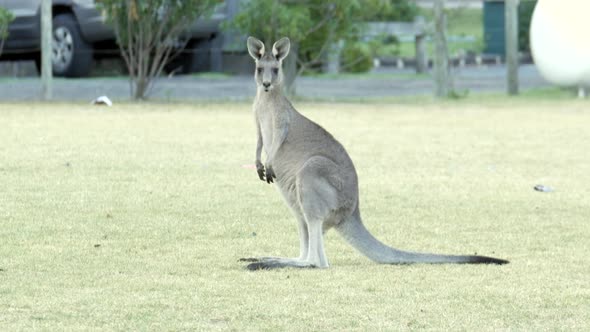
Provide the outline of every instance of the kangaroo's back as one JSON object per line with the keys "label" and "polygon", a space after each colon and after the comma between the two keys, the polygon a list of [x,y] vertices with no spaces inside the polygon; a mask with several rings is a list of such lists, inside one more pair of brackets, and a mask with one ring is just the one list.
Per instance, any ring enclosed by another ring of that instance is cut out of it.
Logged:
{"label": "kangaroo's back", "polygon": [[320,125],[294,109],[288,136],[281,150],[281,152],[304,161],[315,155],[322,155],[332,160],[342,167],[348,167],[354,172],[353,163],[346,150],[340,142],[330,133]]}

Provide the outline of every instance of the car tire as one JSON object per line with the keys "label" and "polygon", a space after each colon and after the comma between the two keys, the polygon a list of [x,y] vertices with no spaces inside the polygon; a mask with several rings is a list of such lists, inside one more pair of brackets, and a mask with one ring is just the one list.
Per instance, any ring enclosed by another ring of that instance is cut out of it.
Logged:
{"label": "car tire", "polygon": [[53,22],[53,45],[52,56],[53,72],[55,76],[74,77],[83,77],[89,75],[93,61],[93,50],[92,45],[83,39],[77,20],[72,14],[59,14],[54,17]]}

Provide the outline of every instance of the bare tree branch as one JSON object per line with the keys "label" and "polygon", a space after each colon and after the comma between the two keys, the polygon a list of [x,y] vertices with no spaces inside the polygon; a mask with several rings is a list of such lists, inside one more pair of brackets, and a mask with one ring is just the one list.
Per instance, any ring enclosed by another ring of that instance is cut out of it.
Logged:
{"label": "bare tree branch", "polygon": [[99,4],[108,14],[108,22],[113,26],[121,53],[128,68],[130,81],[130,91],[133,98],[142,100],[152,88],[154,80],[159,77],[170,59],[180,54],[187,43],[180,42],[181,32],[191,24],[199,15],[212,8],[218,0],[187,0],[181,1],[159,0],[142,1],[136,0],[101,0]]}

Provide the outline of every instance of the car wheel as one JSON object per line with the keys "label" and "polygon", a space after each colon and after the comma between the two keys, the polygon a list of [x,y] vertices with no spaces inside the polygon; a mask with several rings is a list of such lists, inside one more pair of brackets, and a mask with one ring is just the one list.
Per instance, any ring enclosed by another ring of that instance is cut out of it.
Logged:
{"label": "car wheel", "polygon": [[61,14],[54,17],[53,22],[52,60],[53,72],[56,76],[75,77],[87,76],[91,69],[93,58],[93,52],[92,45],[84,40],[82,37],[78,23],[72,14]]}

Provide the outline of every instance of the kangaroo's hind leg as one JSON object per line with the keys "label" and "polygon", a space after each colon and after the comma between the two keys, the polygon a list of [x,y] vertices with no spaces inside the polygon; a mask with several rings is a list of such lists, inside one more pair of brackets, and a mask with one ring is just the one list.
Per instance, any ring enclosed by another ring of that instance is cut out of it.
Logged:
{"label": "kangaroo's hind leg", "polygon": [[297,219],[300,244],[300,256],[296,259],[303,260],[307,259],[308,251],[308,243],[309,241],[307,224],[302,210],[297,198],[297,194],[296,190],[291,189],[292,187],[283,185],[282,183],[277,183],[284,200],[289,207],[293,214]]}
{"label": "kangaroo's hind leg", "polygon": [[289,258],[272,256],[268,256],[248,258],[243,258],[239,261],[246,262],[252,262],[253,264],[248,265],[247,268],[252,270],[277,268],[289,266],[296,267],[310,267],[305,262],[308,256],[309,240],[309,234],[307,224],[303,212],[299,203],[298,195],[295,189],[295,183],[287,184],[277,181],[277,185],[284,199],[296,218],[298,223],[300,250],[299,257],[295,258]]}
{"label": "kangaroo's hind leg", "polygon": [[342,190],[343,182],[339,166],[329,159],[320,156],[316,156],[309,159],[304,165],[297,175],[297,188],[298,200],[304,215],[307,225],[309,242],[307,262],[315,267],[326,268],[330,266],[325,252],[323,235],[325,230],[340,222],[347,210],[345,195]]}
{"label": "kangaroo's hind leg", "polygon": [[[299,237],[300,247],[300,252],[299,257],[295,258],[287,258],[281,257],[269,256],[246,258],[241,258],[240,261],[247,262],[259,262],[266,261],[271,262],[284,261],[282,262],[290,261],[294,263],[298,261],[303,261],[307,259],[308,255],[308,251],[309,241],[307,224],[304,216],[297,201],[293,201],[296,203],[290,207],[297,220],[298,224]],[[290,203],[288,199],[286,203]]]}
{"label": "kangaroo's hind leg", "polygon": [[[307,257],[300,259],[268,258],[260,260],[248,265],[248,269],[267,269],[287,267],[295,267],[302,268],[309,267],[328,268],[329,264],[324,248],[323,231],[325,227],[339,222],[342,218],[342,213],[347,210],[343,205],[341,186],[338,174],[338,166],[327,158],[317,156],[309,159],[298,172],[296,176],[296,200],[287,202],[294,205],[292,210],[297,211],[296,206],[302,213],[306,227],[300,227],[301,231],[307,229]],[[306,242],[302,238],[301,245]],[[304,254],[303,248],[300,253]]]}

